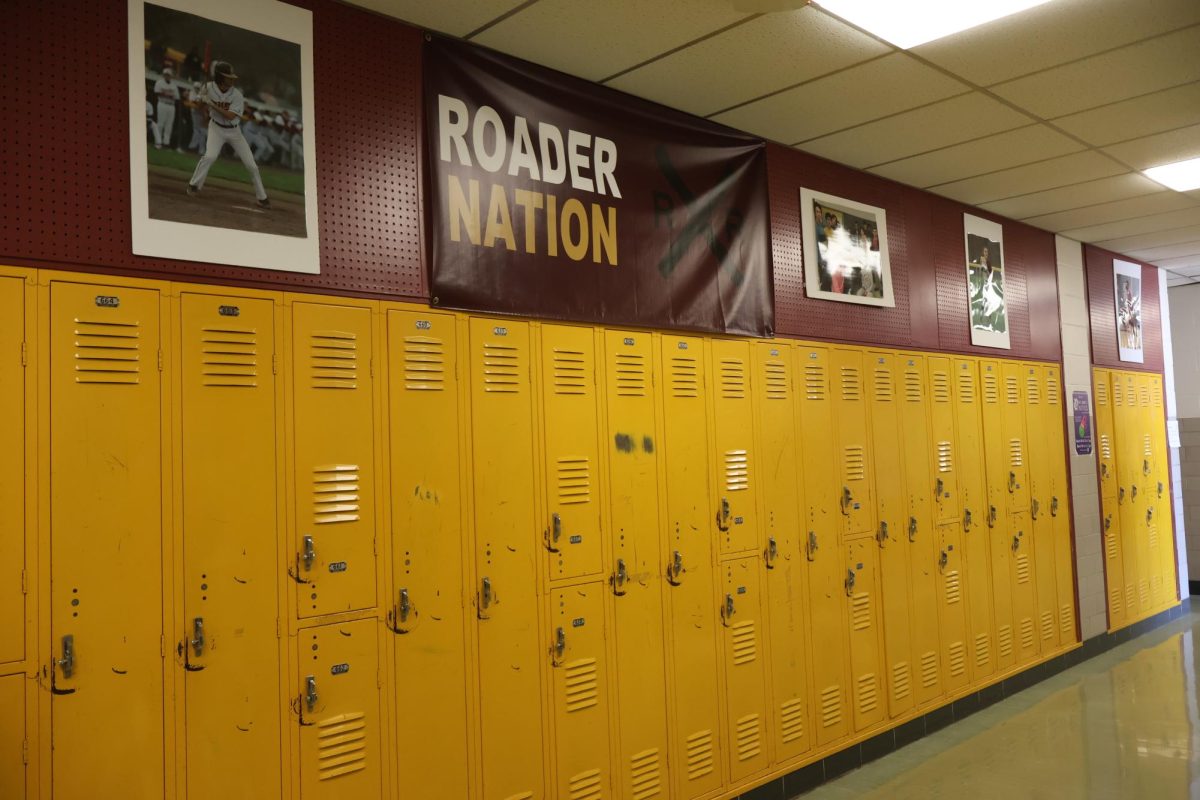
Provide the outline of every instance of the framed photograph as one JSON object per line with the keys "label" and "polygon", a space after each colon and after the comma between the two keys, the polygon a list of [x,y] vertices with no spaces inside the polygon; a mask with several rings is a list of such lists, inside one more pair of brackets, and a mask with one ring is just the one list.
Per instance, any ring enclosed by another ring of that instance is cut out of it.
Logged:
{"label": "framed photograph", "polygon": [[894,307],[888,256],[886,217],[883,209],[843,198],[802,188],[800,192],[806,294],[810,297],[866,305]]}
{"label": "framed photograph", "polygon": [[313,86],[312,12],[272,0],[207,0],[204,4],[179,0],[128,0],[132,247],[134,254],[305,273],[320,272],[317,218]]}
{"label": "framed photograph", "polygon": [[1121,361],[1144,363],[1143,336],[1141,315],[1142,271],[1140,265],[1115,259],[1113,263],[1114,275],[1115,303],[1119,357]]}
{"label": "framed photograph", "polygon": [[1003,253],[1003,234],[1001,225],[969,214],[964,214],[965,248],[971,343],[976,346],[1010,349],[1005,286],[1005,273]]}

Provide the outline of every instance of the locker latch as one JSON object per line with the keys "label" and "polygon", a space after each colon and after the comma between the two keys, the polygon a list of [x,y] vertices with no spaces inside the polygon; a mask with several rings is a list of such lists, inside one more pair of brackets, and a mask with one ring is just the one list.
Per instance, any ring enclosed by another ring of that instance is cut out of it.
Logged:
{"label": "locker latch", "polygon": [[963,529],[965,533],[970,530],[973,520],[972,512],[969,508],[964,511]]}
{"label": "locker latch", "polygon": [[989,528],[994,528],[998,517],[998,512],[996,506],[990,504],[987,522]]}
{"label": "locker latch", "polygon": [[1157,484],[1157,492],[1158,498],[1162,499],[1163,492],[1165,488],[1163,482],[1159,481]]}
{"label": "locker latch", "polygon": [[1143,473],[1145,476],[1149,476],[1151,471],[1150,463],[1149,463],[1148,459],[1143,459]]}
{"label": "locker latch", "polygon": [[730,504],[727,498],[722,498],[720,502],[720,510],[717,516],[717,526],[720,531],[725,532],[729,530],[728,522],[731,514],[731,509]]}
{"label": "locker latch", "polygon": [[193,636],[189,643],[191,646],[196,657],[200,657],[203,653],[205,646],[205,639],[203,617],[196,617],[193,621]]}
{"label": "locker latch", "polygon": [[1126,491],[1124,486],[1120,486],[1118,492],[1118,500],[1119,504],[1123,504],[1125,497]]}
{"label": "locker latch", "polygon": [[884,547],[885,540],[889,539],[888,524],[886,521],[881,521],[876,536],[877,541],[880,547]]}
{"label": "locker latch", "polygon": [[494,599],[493,590],[490,578],[484,577],[481,581],[481,587],[479,595],[479,606],[478,615],[480,619],[487,619],[486,609],[490,606]]}
{"label": "locker latch", "polygon": [[908,537],[910,542],[915,542],[918,529],[918,521],[915,517],[910,516],[908,527]]}
{"label": "locker latch", "polygon": [[546,533],[546,547],[549,552],[560,552],[556,546],[562,534],[562,522],[560,514],[556,512],[551,515],[551,524]]}
{"label": "locker latch", "polygon": [[1031,510],[1031,519],[1036,520],[1038,516],[1040,509],[1040,501],[1035,497],[1032,501]]}
{"label": "locker latch", "polygon": [[1059,502],[1057,496],[1053,496],[1051,500],[1050,512],[1052,517],[1056,517],[1058,510],[1059,506]]}
{"label": "locker latch", "polygon": [[1017,488],[1019,488],[1016,482],[1016,475],[1014,471],[1010,471],[1009,476],[1008,485],[1008,489],[1009,493],[1014,493]]}
{"label": "locker latch", "polygon": [[939,477],[936,481],[935,490],[935,495],[940,501],[943,497],[945,484],[943,479]]}
{"label": "locker latch", "polygon": [[614,595],[618,596],[622,596],[626,593],[623,587],[628,579],[627,567],[624,559],[618,557],[615,571],[610,580],[613,590]]}
{"label": "locker latch", "polygon": [[683,571],[682,555],[679,550],[674,550],[672,556],[671,561],[668,563],[666,575],[668,582],[672,585],[680,585],[680,578]]}
{"label": "locker latch", "polygon": [[1106,533],[1110,530],[1112,522],[1112,515],[1110,514],[1105,517],[1103,525],[1104,530]]}
{"label": "locker latch", "polygon": [[62,669],[63,677],[68,679],[73,676],[75,658],[73,642],[73,635],[67,634],[62,637],[62,657],[55,662]]}
{"label": "locker latch", "polygon": [[1101,462],[1101,476],[1106,479],[1109,477],[1109,473],[1108,466],[1107,462]]}
{"label": "locker latch", "polygon": [[778,554],[778,550],[776,540],[774,537],[769,537],[766,550],[764,554],[765,558],[765,565],[767,569],[774,569],[774,563]]}
{"label": "locker latch", "polygon": [[734,601],[733,593],[726,593],[724,603],[722,609],[722,618],[727,625],[736,612]]}
{"label": "locker latch", "polygon": [[844,583],[847,596],[852,596],[856,580],[856,574],[854,570],[848,568],[846,579]]}
{"label": "locker latch", "polygon": [[315,676],[310,675],[306,677],[306,689],[305,698],[306,708],[310,713],[314,711],[319,698],[317,691]]}
{"label": "locker latch", "polygon": [[1138,487],[1136,484],[1131,487],[1130,494],[1131,501],[1136,500],[1138,493]]}
{"label": "locker latch", "polygon": [[1020,540],[1019,536],[1013,535],[1012,548],[1013,552],[1016,552],[1019,548],[1020,544]]}
{"label": "locker latch", "polygon": [[852,493],[849,487],[843,485],[843,489],[841,497],[841,510],[843,515],[849,515],[853,500]]}
{"label": "locker latch", "polygon": [[944,570],[948,563],[948,555],[947,550],[943,549],[940,554],[938,561],[939,569]]}
{"label": "locker latch", "polygon": [[301,555],[305,571],[311,571],[314,562],[316,558],[316,554],[314,542],[314,538],[310,535],[303,536],[303,550]]}
{"label": "locker latch", "polygon": [[808,540],[806,552],[808,560],[811,561],[815,560],[815,555],[818,548],[818,542],[815,532],[810,530],[808,533]]}
{"label": "locker latch", "polygon": [[561,626],[556,628],[555,637],[552,652],[553,657],[552,662],[555,667],[561,665],[565,650],[566,645],[565,638],[565,629]]}
{"label": "locker latch", "polygon": [[1154,508],[1152,506],[1147,509],[1146,516],[1147,523],[1153,522],[1152,521]]}

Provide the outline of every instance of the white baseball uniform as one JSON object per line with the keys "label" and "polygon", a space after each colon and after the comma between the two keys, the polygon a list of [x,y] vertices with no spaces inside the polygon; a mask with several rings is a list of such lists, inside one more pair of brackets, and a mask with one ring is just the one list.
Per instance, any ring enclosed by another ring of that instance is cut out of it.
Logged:
{"label": "white baseball uniform", "polygon": [[154,90],[157,100],[157,119],[160,136],[159,142],[169,147],[171,143],[176,107],[176,102],[180,96],[178,87],[169,79],[164,76],[160,76],[155,83]]}
{"label": "white baseball uniform", "polygon": [[203,157],[199,161],[190,182],[191,186],[198,190],[202,188],[210,168],[220,154],[224,145],[229,144],[249,172],[253,183],[256,198],[261,201],[267,199],[267,194],[263,185],[260,172],[250,148],[240,128],[241,115],[244,111],[244,99],[241,91],[234,86],[222,92],[215,82],[207,82],[202,91],[201,97],[215,107],[229,111],[238,116],[228,120],[215,111],[210,111],[207,140]]}

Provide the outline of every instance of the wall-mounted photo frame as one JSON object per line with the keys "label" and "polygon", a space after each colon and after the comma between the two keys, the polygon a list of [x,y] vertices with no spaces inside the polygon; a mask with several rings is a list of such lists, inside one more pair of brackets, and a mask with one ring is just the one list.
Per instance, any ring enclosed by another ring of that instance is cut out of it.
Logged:
{"label": "wall-mounted photo frame", "polygon": [[833,195],[801,187],[800,196],[805,283],[807,297],[881,307],[894,307],[887,240],[886,214],[884,209]]}
{"label": "wall-mounted photo frame", "polygon": [[1142,270],[1140,265],[1115,258],[1113,263],[1117,338],[1118,343],[1119,359],[1126,362],[1144,363],[1142,319],[1141,314],[1142,280]]}
{"label": "wall-mounted photo frame", "polygon": [[976,346],[1010,349],[1003,249],[1003,230],[1000,224],[968,214],[964,214],[964,235],[971,343]]}

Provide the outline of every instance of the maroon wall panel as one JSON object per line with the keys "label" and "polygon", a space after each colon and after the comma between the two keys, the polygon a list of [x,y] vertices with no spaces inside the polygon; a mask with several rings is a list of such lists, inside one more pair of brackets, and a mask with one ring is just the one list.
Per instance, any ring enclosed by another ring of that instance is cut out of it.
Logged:
{"label": "maroon wall panel", "polygon": [[302,0],[294,4],[313,10],[317,172],[322,273],[318,276],[133,256],[130,230],[126,2],[41,1],[5,4],[9,13],[0,29],[0,47],[11,55],[0,93],[9,114],[0,137],[0,256],[8,262],[276,288],[283,286],[340,293],[420,297],[427,294],[419,242],[418,124],[421,33],[414,28],[326,0]]}
{"label": "maroon wall panel", "polygon": [[[1083,245],[1092,341],[1092,362],[1098,366],[1112,368],[1163,372],[1163,353],[1158,269],[1143,262],[1090,245]],[[1117,341],[1113,270],[1114,258],[1142,265],[1142,318],[1144,363],[1120,362]]]}

